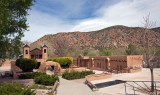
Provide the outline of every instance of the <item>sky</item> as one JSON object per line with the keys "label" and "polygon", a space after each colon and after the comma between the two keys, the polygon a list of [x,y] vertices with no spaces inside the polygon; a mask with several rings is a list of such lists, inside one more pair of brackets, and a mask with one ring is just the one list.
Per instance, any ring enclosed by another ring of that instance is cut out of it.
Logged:
{"label": "sky", "polygon": [[160,27],[160,0],[35,0],[34,4],[28,12],[29,14],[27,17],[27,22],[29,26],[28,30],[23,34],[25,35],[22,39],[22,41],[26,41],[33,42],[37,40],[45,35],[50,34],[54,34],[62,32],[73,32],[77,31],[84,32],[99,30],[108,27],[116,25],[123,25],[131,27],[143,27],[143,17],[146,17],[149,13],[150,15],[150,19],[151,21],[157,23],[153,26],[156,27]]}

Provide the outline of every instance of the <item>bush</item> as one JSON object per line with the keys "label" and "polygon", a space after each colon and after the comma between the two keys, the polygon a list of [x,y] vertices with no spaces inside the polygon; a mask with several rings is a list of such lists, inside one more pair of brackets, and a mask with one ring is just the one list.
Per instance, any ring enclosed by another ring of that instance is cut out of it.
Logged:
{"label": "bush", "polygon": [[19,79],[34,79],[34,82],[37,84],[48,85],[46,86],[50,85],[49,86],[55,85],[53,84],[57,81],[55,80],[59,80],[58,76],[56,75],[49,75],[42,73],[36,72],[32,72],[34,73],[22,74],[19,76]]}
{"label": "bush", "polygon": [[21,69],[22,69],[23,72],[31,72],[37,65],[37,61],[34,59],[20,58],[21,59],[17,59],[16,62],[16,66],[17,66]]}
{"label": "bush", "polygon": [[35,78],[34,80],[36,84],[40,84],[49,86],[53,86],[57,79],[58,81],[59,79],[57,75],[51,75],[41,74],[41,75]]}
{"label": "bush", "polygon": [[56,58],[51,58],[46,61],[49,61],[58,62],[62,68],[68,68],[73,62],[73,58],[71,57],[60,57]]}
{"label": "bush", "polygon": [[0,94],[3,95],[36,95],[33,90],[32,92],[31,89],[27,87],[23,87],[23,88],[18,84],[13,83],[15,84],[13,84],[9,83],[11,84],[7,83],[4,83],[0,85]]}
{"label": "bush", "polygon": [[91,74],[95,74],[94,73],[93,71],[84,71],[80,72],[66,72],[62,74],[62,78],[64,78],[68,80],[78,79],[82,78],[86,78],[84,77]]}
{"label": "bush", "polygon": [[22,73],[19,77],[19,79],[33,79],[43,74],[44,73],[34,72],[33,73],[23,74]]}

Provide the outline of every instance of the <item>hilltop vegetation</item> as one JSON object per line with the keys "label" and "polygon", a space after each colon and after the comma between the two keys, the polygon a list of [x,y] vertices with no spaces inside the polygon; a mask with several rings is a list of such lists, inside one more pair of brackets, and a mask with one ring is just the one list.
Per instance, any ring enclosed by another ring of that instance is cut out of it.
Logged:
{"label": "hilltop vegetation", "polygon": [[[143,32],[143,28],[139,27],[130,27],[118,25],[117,26],[113,26],[100,30],[88,32],[73,32],[59,33],[51,35],[46,35],[36,41],[31,44],[31,48],[39,47],[44,44],[46,44],[49,48],[49,53],[50,56],[54,56],[56,54],[55,52],[59,44],[63,44],[63,48],[62,49],[66,51],[64,52],[66,56],[78,56],[79,54],[86,55],[94,55],[92,56],[100,55],[104,55],[108,53],[103,53],[103,51],[107,51],[110,56],[110,53],[108,52],[112,52],[112,55],[126,54],[126,50],[129,44],[133,44],[140,47],[141,45],[141,38],[144,33]],[[160,45],[160,28],[153,28],[148,31],[149,35],[148,38],[151,39],[151,43],[150,46],[154,46],[159,47]]]}

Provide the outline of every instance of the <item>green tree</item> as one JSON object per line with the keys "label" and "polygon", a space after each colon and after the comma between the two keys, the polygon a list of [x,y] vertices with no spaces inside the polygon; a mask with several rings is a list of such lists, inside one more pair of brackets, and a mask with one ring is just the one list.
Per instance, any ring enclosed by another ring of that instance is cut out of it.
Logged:
{"label": "green tree", "polygon": [[89,50],[86,56],[99,56],[99,51],[97,50],[92,49],[94,50]]}
{"label": "green tree", "polygon": [[101,51],[101,55],[104,56],[111,56],[112,55],[112,51],[109,49],[102,49]]}
{"label": "green tree", "polygon": [[136,46],[132,44],[129,44],[127,49],[126,52],[127,55],[135,55],[139,54],[139,53]]}
{"label": "green tree", "polygon": [[26,22],[27,21],[27,17],[25,17],[29,14],[27,13],[33,3],[33,0],[0,0],[0,66],[1,66],[3,62],[4,62],[6,58],[12,58],[19,55],[20,51],[21,42],[21,38],[25,35],[22,33],[27,30],[28,26]]}

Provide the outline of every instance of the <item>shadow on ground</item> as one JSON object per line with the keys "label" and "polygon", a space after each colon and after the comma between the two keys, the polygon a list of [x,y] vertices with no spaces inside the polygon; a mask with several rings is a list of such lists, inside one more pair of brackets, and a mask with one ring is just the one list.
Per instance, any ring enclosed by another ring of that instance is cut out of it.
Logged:
{"label": "shadow on ground", "polygon": [[101,88],[115,85],[125,83],[125,81],[119,80],[116,80],[112,81],[104,82],[96,84],[94,85],[98,88]]}

